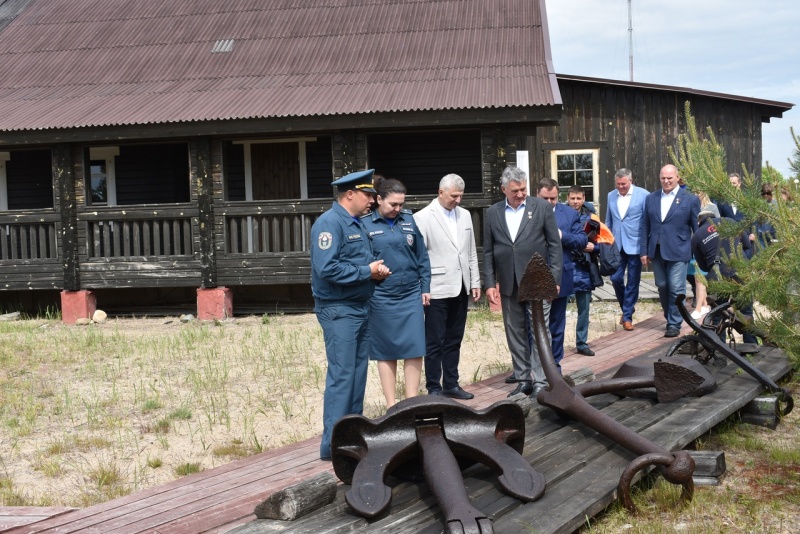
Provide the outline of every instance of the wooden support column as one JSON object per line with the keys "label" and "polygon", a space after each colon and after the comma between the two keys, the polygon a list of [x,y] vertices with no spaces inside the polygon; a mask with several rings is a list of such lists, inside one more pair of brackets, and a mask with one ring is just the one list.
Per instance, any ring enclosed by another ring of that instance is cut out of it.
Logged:
{"label": "wooden support column", "polygon": [[71,291],[76,291],[80,289],[78,245],[77,208],[75,177],[73,162],[72,147],[67,144],[58,144],[53,148],[52,169],[54,187],[58,194],[56,208],[60,214],[60,244],[64,281],[64,290]]}
{"label": "wooden support column", "polygon": [[211,154],[211,144],[209,138],[203,137],[192,141],[193,149],[189,151],[195,155],[194,168],[195,166],[198,209],[199,254],[201,267],[201,288],[217,288],[217,266],[216,262],[214,233],[215,223],[213,199],[213,180]]}

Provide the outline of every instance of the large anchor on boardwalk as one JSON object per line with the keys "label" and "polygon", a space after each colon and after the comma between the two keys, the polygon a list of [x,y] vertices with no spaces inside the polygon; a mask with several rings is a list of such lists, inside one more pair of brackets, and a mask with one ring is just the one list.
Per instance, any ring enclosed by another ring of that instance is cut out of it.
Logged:
{"label": "large anchor on boardwalk", "polygon": [[780,412],[783,417],[793,410],[793,398],[789,390],[779,386],[743,356],[724,343],[718,334],[714,322],[715,317],[721,320],[731,320],[735,329],[742,332],[746,326],[734,315],[732,319],[724,315],[735,313],[730,310],[731,302],[726,302],[714,307],[702,320],[702,324],[698,324],[692,317],[684,303],[685,295],[677,295],[676,304],[682,317],[698,335],[700,343],[705,347],[711,350],[722,354],[758,381],[771,393],[776,395],[778,400],[786,403],[785,407],[781,408]]}
{"label": "large anchor on boardwalk", "polygon": [[491,519],[470,503],[461,473],[460,461],[480,462],[494,469],[499,475],[498,484],[505,493],[524,501],[534,501],[544,493],[545,480],[522,456],[525,432],[524,415],[521,407],[513,401],[502,401],[482,410],[475,410],[444,397],[421,396],[405,400],[389,409],[385,416],[372,420],[356,415],[344,416],[334,427],[332,438],[332,460],[335,473],[344,482],[353,485],[345,494],[346,503],[358,514],[372,519],[388,509],[393,491],[385,483],[386,477],[394,472],[407,475],[416,471],[421,460],[424,476],[444,515],[447,534],[489,534],[493,532]]}
{"label": "large anchor on boardwalk", "polygon": [[556,283],[544,259],[537,252],[527,266],[519,287],[519,302],[530,302],[532,315],[531,321],[540,358],[549,386],[538,393],[537,398],[538,403],[550,407],[563,416],[580,422],[620,444],[638,455],[626,468],[621,475],[618,488],[619,497],[623,505],[631,512],[635,512],[635,506],[630,494],[630,485],[636,473],[649,465],[657,465],[665,479],[672,483],[682,485],[682,499],[691,500],[694,488],[692,478],[695,462],[686,451],[671,452],[626,427],[611,417],[590,405],[583,397],[595,394],[655,386],[660,401],[671,401],[691,392],[705,381],[703,377],[683,366],[665,362],[654,362],[654,376],[619,378],[593,382],[572,388],[565,382],[555,364],[544,316],[543,301],[557,297]]}

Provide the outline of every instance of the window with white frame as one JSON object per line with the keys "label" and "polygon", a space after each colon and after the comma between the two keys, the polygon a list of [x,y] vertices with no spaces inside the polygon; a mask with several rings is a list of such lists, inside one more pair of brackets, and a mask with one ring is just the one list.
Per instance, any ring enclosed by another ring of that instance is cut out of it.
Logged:
{"label": "window with white frame", "polygon": [[117,206],[115,157],[120,155],[119,147],[114,146],[112,147],[90,147],[90,162],[88,190],[88,199],[91,205],[98,205]]}
{"label": "window with white frame", "polygon": [[586,201],[593,202],[597,209],[599,196],[599,170],[598,163],[599,149],[580,149],[568,150],[552,150],[550,154],[551,158],[551,177],[558,182],[560,192],[565,194],[572,185],[579,185],[584,189]]}

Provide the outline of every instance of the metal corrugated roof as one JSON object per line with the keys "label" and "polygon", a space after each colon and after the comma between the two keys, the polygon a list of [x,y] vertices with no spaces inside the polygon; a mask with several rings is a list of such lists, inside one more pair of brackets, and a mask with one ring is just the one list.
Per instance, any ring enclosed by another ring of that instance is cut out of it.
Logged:
{"label": "metal corrugated roof", "polygon": [[583,76],[562,74],[556,74],[557,80],[564,80],[629,87],[639,89],[646,89],[689,94],[761,105],[770,108],[777,108],[774,110],[770,110],[773,114],[769,116],[776,117],[780,117],[782,113],[791,109],[795,104],[751,97],[701,90],[687,87],[673,86],[632,81],[627,81]]}
{"label": "metal corrugated roof", "polygon": [[361,114],[378,112],[548,106],[561,103],[550,59],[543,0],[216,0],[33,0],[0,34],[0,131],[278,117]]}

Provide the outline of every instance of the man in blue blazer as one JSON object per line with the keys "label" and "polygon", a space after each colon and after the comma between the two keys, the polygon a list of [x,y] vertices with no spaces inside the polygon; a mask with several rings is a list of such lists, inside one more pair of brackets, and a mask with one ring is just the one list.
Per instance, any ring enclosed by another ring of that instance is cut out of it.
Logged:
{"label": "man in blue blazer", "polygon": [[588,242],[588,238],[581,224],[578,212],[566,205],[558,202],[559,191],[557,182],[549,178],[543,178],[538,183],[537,197],[548,201],[553,207],[556,223],[559,230],[563,255],[562,272],[558,297],[552,301],[550,309],[549,326],[554,357],[557,366],[560,371],[560,362],[564,354],[564,336],[566,325],[566,312],[568,297],[573,293],[573,272],[575,267],[572,258],[572,250],[583,251]]}
{"label": "man in blue blazer", "polygon": [[[619,268],[610,278],[618,302],[622,312],[620,323],[626,331],[634,330],[632,319],[635,310],[635,305],[638,300],[642,266],[641,257],[646,252],[639,247],[644,219],[645,200],[650,192],[633,184],[632,172],[624,167],[615,173],[615,189],[608,193],[605,224],[611,231],[620,250],[621,260]],[[625,270],[627,270],[627,284],[625,280]]]}
{"label": "man in blue blazer", "polygon": [[677,295],[685,294],[687,268],[692,255],[691,248],[691,237],[698,227],[697,220],[700,209],[700,200],[683,188],[678,187],[679,175],[677,168],[673,165],[666,165],[660,171],[660,181],[662,188],[651,193],[646,199],[644,229],[642,236],[643,264],[652,261],[656,284],[665,318],[667,322],[665,337],[678,337],[682,320],[676,304]]}

